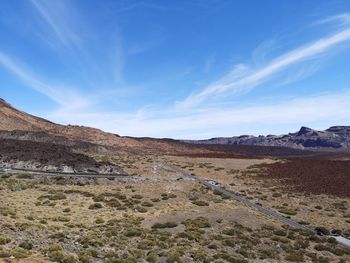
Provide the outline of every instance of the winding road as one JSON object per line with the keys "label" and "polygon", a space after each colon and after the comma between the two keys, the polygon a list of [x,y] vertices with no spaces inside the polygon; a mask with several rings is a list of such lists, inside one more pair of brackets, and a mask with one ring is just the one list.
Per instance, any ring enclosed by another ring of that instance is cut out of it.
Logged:
{"label": "winding road", "polygon": [[[234,200],[235,200],[249,207],[258,211],[264,215],[294,228],[307,230],[312,232],[318,234],[316,230],[311,226],[302,225],[295,221],[282,215],[277,212],[267,208],[262,207],[262,206],[252,202],[245,198],[230,191],[228,191],[222,187],[214,185],[206,180],[202,179],[191,174],[183,170],[176,166],[163,163],[159,163],[158,166],[167,169],[171,169],[175,172],[179,173],[182,177],[191,179],[197,182],[221,193],[222,194],[227,196]],[[345,247],[350,248],[350,240],[344,237],[340,236],[323,236],[326,237],[334,237],[340,245]]]}

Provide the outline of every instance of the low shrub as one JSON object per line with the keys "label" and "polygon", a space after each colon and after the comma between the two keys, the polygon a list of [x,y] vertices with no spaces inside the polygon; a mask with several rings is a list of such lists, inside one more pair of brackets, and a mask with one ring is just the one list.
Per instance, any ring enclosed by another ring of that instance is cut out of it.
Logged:
{"label": "low shrub", "polygon": [[97,218],[95,221],[96,224],[102,224],[106,222],[101,218]]}
{"label": "low shrub", "polygon": [[294,216],[292,215],[297,215],[297,211],[292,209],[284,208],[283,208],[279,210],[279,212],[284,214]]}
{"label": "low shrub", "polygon": [[100,203],[93,203],[95,204],[91,204],[89,207],[89,209],[94,210],[103,208],[103,205]]}
{"label": "low shrub", "polygon": [[3,234],[0,233],[0,245],[4,245],[11,242],[11,240],[7,235]]}
{"label": "low shrub", "polygon": [[58,192],[52,195],[49,195],[48,198],[50,200],[63,200],[67,198],[67,196],[62,192]]}
{"label": "low shrub", "polygon": [[33,248],[33,244],[32,243],[28,241],[25,241],[21,243],[20,242],[19,247],[20,247],[27,250],[31,250]]}
{"label": "low shrub", "polygon": [[145,207],[139,206],[135,208],[136,211],[140,213],[146,213],[148,211]]}
{"label": "low shrub", "polygon": [[131,197],[134,199],[140,199],[138,200],[143,199],[143,196],[139,194],[136,194]]}
{"label": "low shrub", "polygon": [[151,227],[154,229],[172,228],[174,228],[178,226],[178,224],[174,222],[166,222],[164,223],[156,223]]}
{"label": "low shrub", "polygon": [[285,258],[287,261],[296,262],[303,262],[303,254],[294,252],[290,252],[292,253],[288,253]]}
{"label": "low shrub", "polygon": [[324,235],[329,235],[330,233],[330,231],[324,227],[316,227],[315,230],[316,232]]}
{"label": "low shrub", "polygon": [[186,226],[187,228],[192,229],[205,228],[209,228],[211,226],[207,218],[201,217],[197,217],[199,218],[192,219],[188,219],[182,222],[182,224]]}
{"label": "low shrub", "polygon": [[137,228],[129,228],[124,231],[124,236],[129,237],[137,237],[142,235],[143,231],[141,229]]}
{"label": "low shrub", "polygon": [[146,201],[141,204],[141,205],[145,207],[153,207],[154,205],[150,202]]}
{"label": "low shrub", "polygon": [[69,222],[70,220],[70,218],[65,216],[59,216],[58,218],[57,216],[57,221],[64,222]]}
{"label": "low shrub", "polygon": [[196,200],[192,201],[192,203],[198,206],[209,206],[209,203],[206,202],[201,200]]}
{"label": "low shrub", "polygon": [[26,258],[31,255],[31,252],[23,248],[19,247],[18,247],[16,248],[15,248],[10,252],[12,257],[20,259]]}

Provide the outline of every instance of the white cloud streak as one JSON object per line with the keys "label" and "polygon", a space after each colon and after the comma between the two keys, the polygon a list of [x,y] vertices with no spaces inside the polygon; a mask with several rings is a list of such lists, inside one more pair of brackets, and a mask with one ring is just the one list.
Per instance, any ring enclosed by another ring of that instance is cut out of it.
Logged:
{"label": "white cloud streak", "polygon": [[67,113],[63,111],[57,111],[46,116],[51,119],[65,123],[78,123],[89,126],[94,126],[112,132],[116,132],[122,135],[135,136],[141,136],[164,137],[164,135],[175,138],[186,139],[202,139],[214,136],[228,136],[239,135],[243,133],[250,133],[254,130],[260,133],[266,132],[271,133],[284,133],[289,132],[294,129],[297,130],[300,125],[310,125],[315,128],[319,128],[323,129],[331,125],[337,125],[340,123],[348,123],[350,120],[350,89],[331,93],[303,98],[295,98],[274,103],[223,109],[203,109],[199,111],[192,112],[188,112],[184,115],[179,112],[149,112],[146,114],[128,113]]}
{"label": "white cloud streak", "polygon": [[[66,16],[68,10],[64,10],[64,12],[61,9],[65,6],[61,4],[57,7],[57,3],[53,6],[56,6],[55,15],[53,15],[53,12],[49,10],[48,6],[52,6],[52,2],[41,1],[37,0],[32,0],[33,5],[37,10],[50,27],[60,42],[67,47],[74,46],[78,45],[80,41],[80,36],[73,31],[71,26],[69,27],[66,23],[68,22]],[[62,12],[66,15],[62,17]],[[58,16],[58,19],[55,17]],[[49,3],[49,5],[45,4]]]}
{"label": "white cloud streak", "polygon": [[[81,95],[73,89],[66,86],[49,83],[36,75],[10,56],[0,52],[0,64],[29,87],[43,94],[62,106],[54,112],[41,114],[42,116],[61,123],[81,124],[96,127],[123,135],[164,137],[164,135],[171,136],[175,138],[203,138],[211,135],[220,136],[230,136],[254,130],[261,132],[262,127],[275,127],[268,130],[272,133],[287,132],[282,127],[298,128],[294,125],[329,125],[350,122],[350,89],[331,94],[327,94],[305,98],[296,98],[288,101],[250,106],[246,105],[228,108],[220,107],[212,109],[198,107],[201,103],[218,95],[240,90],[249,90],[261,84],[288,67],[304,61],[312,59],[330,50],[337,45],[350,39],[350,28],[345,28],[330,36],[286,53],[280,56],[258,69],[252,69],[243,64],[236,65],[230,73],[208,86],[198,93],[190,96],[179,104],[182,108],[165,108],[155,111],[145,108],[135,112],[125,113],[93,111],[91,98]],[[76,39],[74,32],[72,35],[48,11],[36,0],[31,0],[63,45],[74,46]],[[122,42],[117,41],[116,58],[120,63],[115,68],[115,81],[122,79],[122,71],[124,66],[122,54]],[[297,78],[303,77],[308,71],[302,69],[298,73]],[[294,80],[287,78],[286,82]]]}
{"label": "white cloud streak", "polygon": [[338,14],[316,22],[316,25],[319,25],[329,23],[337,22],[339,26],[340,25],[343,26],[349,24],[350,24],[350,14],[346,13],[342,13],[344,14]]}
{"label": "white cloud streak", "polygon": [[182,108],[189,108],[194,107],[214,96],[234,91],[251,89],[259,85],[281,71],[290,66],[305,60],[311,59],[328,51],[335,46],[350,39],[350,27],[325,38],[321,39],[310,44],[294,50],[278,57],[267,65],[239,78],[231,78],[227,76],[212,84],[211,84],[198,93],[191,95],[181,102],[178,102],[178,106]]}
{"label": "white cloud streak", "polygon": [[[56,51],[66,59],[68,68],[74,65],[79,65],[81,69],[81,78],[89,87],[100,86],[107,86],[110,90],[112,86],[116,90],[115,86],[127,87],[128,85],[124,80],[123,73],[126,61],[123,43],[123,38],[118,25],[115,24],[113,28],[108,35],[102,35],[79,13],[79,9],[72,2],[63,0],[58,1],[42,0],[31,0],[33,6],[40,16],[46,29],[44,34],[49,43],[57,43],[56,47]],[[98,43],[103,46],[97,56],[91,46],[95,45]]]}
{"label": "white cloud streak", "polygon": [[53,85],[48,83],[36,76],[25,67],[21,65],[16,61],[12,58],[5,54],[0,51],[0,64],[11,73],[15,76],[19,78],[25,85],[43,94],[51,99],[60,105],[68,110],[76,109],[88,106],[90,103],[88,99],[81,96],[71,88],[66,87],[57,85]]}

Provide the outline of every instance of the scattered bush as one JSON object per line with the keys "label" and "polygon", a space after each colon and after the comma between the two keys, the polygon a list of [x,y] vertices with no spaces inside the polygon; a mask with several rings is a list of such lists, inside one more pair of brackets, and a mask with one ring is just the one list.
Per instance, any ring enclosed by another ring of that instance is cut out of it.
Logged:
{"label": "scattered bush", "polygon": [[129,228],[124,231],[124,236],[129,237],[134,237],[141,236],[143,232],[142,231],[141,229],[137,228]]}
{"label": "scattered bush", "polygon": [[176,198],[178,196],[176,195],[172,193],[171,193],[167,196],[170,198]]}
{"label": "scattered bush", "polygon": [[28,241],[25,241],[21,243],[20,242],[19,247],[20,247],[27,250],[31,250],[33,248],[33,244],[32,243]]}
{"label": "scattered bush", "polygon": [[273,232],[273,233],[278,236],[287,236],[287,232],[284,230],[280,229]]}
{"label": "scattered bush", "polygon": [[141,205],[145,207],[153,207],[153,204],[147,201],[146,201],[141,204]]}
{"label": "scattered bush", "polygon": [[195,219],[188,219],[182,222],[186,227],[190,229],[205,228],[209,228],[211,226],[207,218],[201,217],[199,217]]}
{"label": "scattered bush", "polygon": [[230,236],[234,236],[236,232],[234,229],[235,228],[227,228],[223,230],[222,233],[222,234]]}
{"label": "scattered bush", "polygon": [[331,232],[324,227],[316,227],[315,230],[316,232],[324,235],[329,235],[330,233]]}
{"label": "scattered bush", "polygon": [[59,244],[52,244],[47,248],[43,251],[46,252],[50,260],[55,262],[70,263],[76,263],[78,260],[76,256],[72,254],[66,254],[63,249]]}
{"label": "scattered bush", "polygon": [[0,258],[7,258],[11,256],[11,255],[9,251],[5,251],[1,249],[3,248],[0,248]]}
{"label": "scattered bush", "polygon": [[14,249],[9,253],[11,253],[11,257],[12,256],[19,259],[26,258],[31,255],[31,252],[23,248],[19,247],[18,247]]}
{"label": "scattered bush", "polygon": [[33,175],[29,174],[19,174],[15,177],[18,179],[33,179]]}
{"label": "scattered bush", "polygon": [[274,198],[279,197],[283,196],[279,193],[274,193],[273,192],[272,197],[276,197]]}
{"label": "scattered bush", "polygon": [[65,194],[62,192],[58,192],[52,195],[49,195],[48,198],[50,200],[63,200],[67,198]]}
{"label": "scattered bush", "polygon": [[89,207],[89,209],[94,210],[103,208],[103,205],[100,203],[93,203],[95,204],[91,204]]}
{"label": "scattered bush", "polygon": [[102,224],[106,222],[101,218],[97,218],[95,221],[96,224]]}
{"label": "scattered bush", "polygon": [[279,210],[279,212],[287,215],[293,215],[291,216],[296,215],[297,215],[297,211],[295,210],[284,208],[283,208]]}
{"label": "scattered bush", "polygon": [[94,196],[93,199],[94,202],[103,202],[104,200],[104,196],[100,195],[96,196]]}
{"label": "scattered bush", "polygon": [[134,199],[140,199],[138,200],[143,199],[143,196],[139,194],[136,194],[131,197]]}
{"label": "scattered bush", "polygon": [[192,203],[198,206],[209,206],[209,203],[206,202],[201,200],[196,200],[192,201]]}
{"label": "scattered bush", "polygon": [[262,259],[266,259],[270,258],[274,259],[277,258],[277,251],[273,250],[262,249],[258,251],[260,256],[259,258]]}
{"label": "scattered bush", "polygon": [[290,252],[292,253],[288,253],[285,258],[287,261],[296,262],[302,262],[303,260],[303,255],[300,253]]}
{"label": "scattered bush", "polygon": [[139,206],[135,208],[136,211],[142,213],[146,213],[148,211],[145,207]]}
{"label": "scattered bush", "polygon": [[58,218],[57,216],[57,221],[64,222],[69,222],[70,220],[70,218],[65,216],[59,216]]}
{"label": "scattered bush", "polygon": [[178,226],[178,224],[174,222],[166,222],[164,223],[156,223],[151,227],[154,229],[172,228],[174,228]]}
{"label": "scattered bush", "polygon": [[11,239],[6,235],[0,233],[0,245],[4,245],[11,242]]}

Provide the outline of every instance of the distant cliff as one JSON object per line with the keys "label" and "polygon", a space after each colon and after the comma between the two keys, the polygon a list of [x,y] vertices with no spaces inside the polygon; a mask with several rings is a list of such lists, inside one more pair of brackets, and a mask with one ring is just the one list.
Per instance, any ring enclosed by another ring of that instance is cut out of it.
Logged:
{"label": "distant cliff", "polygon": [[219,137],[206,140],[185,140],[184,142],[196,144],[212,144],[235,145],[249,145],[272,146],[280,146],[296,148],[350,148],[350,126],[334,126],[324,131],[318,131],[307,127],[303,127],[297,132],[284,135],[277,135],[257,136],[245,135],[230,137]]}

